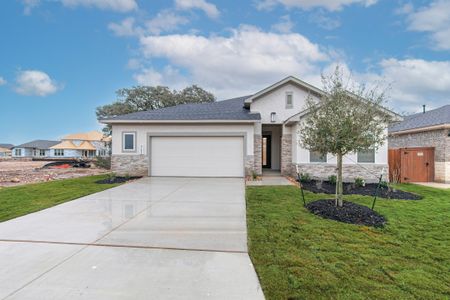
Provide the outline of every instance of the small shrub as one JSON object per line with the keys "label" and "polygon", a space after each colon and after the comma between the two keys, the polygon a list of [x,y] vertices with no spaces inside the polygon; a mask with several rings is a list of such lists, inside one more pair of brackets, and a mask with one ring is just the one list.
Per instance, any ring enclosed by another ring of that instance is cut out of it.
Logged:
{"label": "small shrub", "polygon": [[109,170],[111,169],[111,157],[102,157],[98,156],[97,158],[96,156],[95,164],[97,167]]}
{"label": "small shrub", "polygon": [[357,177],[356,179],[355,177],[355,182],[354,182],[356,187],[361,187],[365,186],[365,180],[363,178],[359,177]]}
{"label": "small shrub", "polygon": [[251,174],[252,180],[256,180],[258,176],[258,174],[254,171],[253,170]]}
{"label": "small shrub", "polygon": [[388,182],[383,180],[383,181],[380,182],[380,187],[382,188],[386,188],[387,190],[388,186]]}
{"label": "small shrub", "polygon": [[114,182],[116,178],[117,177],[115,173],[109,173],[108,175],[107,173],[107,178],[109,181],[110,182]]}
{"label": "small shrub", "polygon": [[300,176],[300,182],[309,182],[311,181],[311,177],[310,177],[309,173],[301,173]]}
{"label": "small shrub", "polygon": [[328,178],[329,183],[334,184],[336,184],[337,179],[336,175],[330,175]]}

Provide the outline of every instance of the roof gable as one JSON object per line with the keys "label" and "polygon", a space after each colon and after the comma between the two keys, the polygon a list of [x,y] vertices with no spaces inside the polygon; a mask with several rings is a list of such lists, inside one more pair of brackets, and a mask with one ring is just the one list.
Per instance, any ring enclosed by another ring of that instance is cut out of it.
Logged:
{"label": "roof gable", "polygon": [[297,78],[293,76],[288,76],[280,81],[260,91],[249,97],[245,100],[245,106],[250,108],[250,104],[254,101],[263,96],[277,89],[278,89],[287,84],[293,84],[299,86],[299,87],[319,96],[323,94],[324,92],[320,89]]}

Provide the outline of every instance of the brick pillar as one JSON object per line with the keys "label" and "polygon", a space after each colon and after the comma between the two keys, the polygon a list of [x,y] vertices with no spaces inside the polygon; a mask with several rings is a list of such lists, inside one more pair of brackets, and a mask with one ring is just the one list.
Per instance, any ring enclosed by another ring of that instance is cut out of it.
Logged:
{"label": "brick pillar", "polygon": [[293,171],[292,168],[292,134],[283,134],[281,140],[281,174],[284,175],[291,175]]}
{"label": "brick pillar", "polygon": [[255,134],[254,137],[254,166],[253,168],[255,172],[259,175],[262,175],[262,136],[257,134]]}

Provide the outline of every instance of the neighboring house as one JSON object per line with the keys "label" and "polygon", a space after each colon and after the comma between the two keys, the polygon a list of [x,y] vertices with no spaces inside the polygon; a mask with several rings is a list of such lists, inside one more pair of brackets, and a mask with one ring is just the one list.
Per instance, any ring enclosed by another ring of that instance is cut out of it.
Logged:
{"label": "neighboring house", "polygon": [[11,150],[14,146],[11,144],[1,144],[0,142],[0,158],[5,157],[11,157],[12,150],[11,152]]}
{"label": "neighboring house", "polygon": [[101,133],[97,131],[92,131],[85,133],[80,133],[72,134],[68,135],[61,139],[61,142],[56,145],[52,146],[50,152],[50,156],[58,158],[60,157],[73,158],[92,158],[98,156],[106,157],[110,155],[110,151],[111,137],[106,137]]}
{"label": "neighboring house", "polygon": [[59,143],[58,141],[40,140],[35,140],[30,142],[19,145],[12,148],[12,157],[20,158],[21,157],[34,158],[32,157],[43,158],[50,156],[50,148],[55,145]]}
{"label": "neighboring house", "polygon": [[434,147],[434,180],[440,182],[450,182],[450,104],[439,108],[405,117],[403,121],[395,124],[389,128],[389,149],[403,148]]}
{"label": "neighboring house", "polygon": [[[244,175],[261,174],[264,168],[280,170],[282,174],[291,175],[295,173],[295,165],[299,165],[301,172],[306,172],[315,177],[326,178],[336,172],[336,158],[331,155],[324,157],[308,151],[300,146],[298,136],[299,124],[306,115],[304,110],[306,98],[310,95],[317,98],[324,92],[294,77],[288,77],[283,80],[252,95],[213,103],[197,104],[188,104],[148,111],[132,113],[101,120],[102,124],[112,124],[112,167],[115,172],[125,174],[157,176],[194,176],[243,177]],[[344,178],[351,181],[356,177],[362,177],[370,181],[376,179],[382,171],[387,174],[388,160],[387,142],[380,149],[346,156],[344,162]]]}

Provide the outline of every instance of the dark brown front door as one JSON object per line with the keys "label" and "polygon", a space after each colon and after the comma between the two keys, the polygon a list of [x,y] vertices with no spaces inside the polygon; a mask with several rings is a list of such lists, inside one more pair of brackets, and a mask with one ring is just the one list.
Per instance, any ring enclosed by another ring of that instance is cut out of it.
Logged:
{"label": "dark brown front door", "polygon": [[265,168],[271,168],[271,136],[269,135],[263,135],[262,138],[262,167]]}
{"label": "dark brown front door", "polygon": [[429,182],[434,181],[434,149],[430,148],[412,148],[410,149],[406,148],[401,150],[401,182]]}

